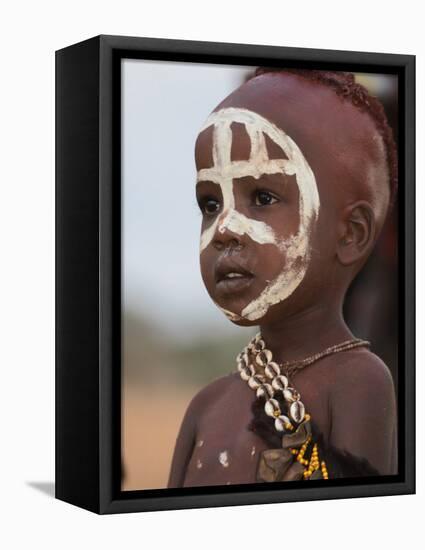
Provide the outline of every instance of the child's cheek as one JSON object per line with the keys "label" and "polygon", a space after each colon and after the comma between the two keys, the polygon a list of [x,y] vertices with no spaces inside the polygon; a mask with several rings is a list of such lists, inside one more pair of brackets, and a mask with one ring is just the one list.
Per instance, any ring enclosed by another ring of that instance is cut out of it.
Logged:
{"label": "child's cheek", "polygon": [[215,280],[215,267],[216,255],[211,244],[210,243],[200,254],[200,267],[202,279],[207,290],[212,299],[214,298]]}
{"label": "child's cheek", "polygon": [[289,206],[283,205],[282,206],[275,208],[269,220],[269,224],[273,227],[278,243],[286,241],[298,233],[299,227],[300,217],[299,219],[298,205],[293,205]]}
{"label": "child's cheek", "polygon": [[257,288],[260,292],[274,279],[280,274],[285,267],[286,259],[286,255],[285,251],[280,249],[274,244],[256,244],[256,246],[252,247],[250,254],[252,258],[252,264],[259,284]]}

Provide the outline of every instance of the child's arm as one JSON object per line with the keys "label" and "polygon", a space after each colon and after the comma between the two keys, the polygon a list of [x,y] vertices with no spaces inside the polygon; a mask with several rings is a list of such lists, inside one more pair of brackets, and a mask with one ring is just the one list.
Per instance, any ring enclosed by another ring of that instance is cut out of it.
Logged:
{"label": "child's arm", "polygon": [[330,439],[330,444],[341,451],[346,452],[360,459],[366,459],[381,475],[397,473],[396,418],[396,408],[394,387],[391,375],[385,364],[375,355],[368,353],[367,355],[357,356],[339,366],[340,372],[332,390],[331,399],[331,415],[332,421]]}
{"label": "child's arm", "polygon": [[198,429],[204,412],[209,410],[216,402],[218,397],[223,395],[223,394],[235,380],[239,381],[239,374],[234,373],[219,378],[213,381],[199,391],[193,398],[188,407],[184,416],[176,442],[168,484],[168,488],[183,486],[187,468],[189,463],[196,440]]}
{"label": "child's arm", "polygon": [[196,413],[197,403],[196,395],[189,405],[185,413],[176,441],[167,488],[173,488],[183,486],[187,466],[189,462],[196,439],[196,422],[195,420],[197,417]]}

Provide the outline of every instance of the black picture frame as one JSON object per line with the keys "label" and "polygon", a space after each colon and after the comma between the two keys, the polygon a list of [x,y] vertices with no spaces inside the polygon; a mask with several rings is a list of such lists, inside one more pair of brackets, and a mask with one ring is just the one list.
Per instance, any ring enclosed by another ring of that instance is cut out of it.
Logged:
{"label": "black picture frame", "polygon": [[[203,42],[101,35],[56,52],[56,498],[101,514],[157,510],[403,494],[415,493],[415,322],[414,281],[415,219],[415,56],[403,55]],[[200,488],[164,489],[122,492],[119,483],[121,463],[120,404],[121,395],[120,362],[121,299],[120,294],[120,90],[120,68],[122,58],[259,66],[281,66],[396,74],[399,78],[399,332],[399,381],[398,385],[399,471],[398,475],[352,480],[331,480],[304,485],[300,482]]]}

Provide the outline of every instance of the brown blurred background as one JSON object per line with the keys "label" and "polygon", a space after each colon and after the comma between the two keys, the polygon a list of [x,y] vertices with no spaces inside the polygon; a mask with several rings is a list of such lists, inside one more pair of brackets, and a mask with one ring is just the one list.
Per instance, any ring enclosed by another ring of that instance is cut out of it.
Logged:
{"label": "brown blurred background", "polygon": [[[256,331],[233,326],[216,308],[207,295],[200,277],[198,264],[200,220],[194,196],[195,178],[193,148],[198,129],[215,105],[249,76],[255,68],[126,60],[123,73],[123,220],[122,241],[123,251],[122,274],[123,288],[122,331],[122,428],[123,490],[149,489],[166,487],[173,450],[179,427],[187,405],[196,392],[212,380],[235,369],[235,356]],[[371,339],[373,351],[383,359],[390,368],[397,384],[397,209],[396,205],[388,220],[374,253],[351,287],[346,299],[345,316],[355,336]],[[357,74],[355,78],[381,99],[397,139],[397,80],[394,76]]]}

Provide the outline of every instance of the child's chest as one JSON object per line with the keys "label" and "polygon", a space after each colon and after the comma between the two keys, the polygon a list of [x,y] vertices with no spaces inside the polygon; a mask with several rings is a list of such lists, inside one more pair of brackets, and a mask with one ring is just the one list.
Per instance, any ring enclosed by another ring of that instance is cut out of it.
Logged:
{"label": "child's chest", "polygon": [[221,400],[204,415],[198,425],[197,437],[187,469],[184,486],[218,485],[251,483],[256,481],[257,464],[261,451],[267,447],[266,443],[247,428],[252,418],[251,405],[253,396],[249,395],[250,399],[242,399],[237,402],[226,400]]}
{"label": "child's chest", "polygon": [[[236,391],[229,392],[219,397],[203,411],[197,423],[197,436],[186,471],[184,486],[222,485],[252,483],[256,482],[257,469],[260,456],[262,451],[270,447],[263,439],[248,429],[253,417],[252,408],[253,402],[256,398],[254,392],[241,380]],[[326,431],[329,421],[325,396],[316,391],[316,386],[302,385],[304,391],[302,395],[307,409],[312,415],[320,429],[326,437]]]}

